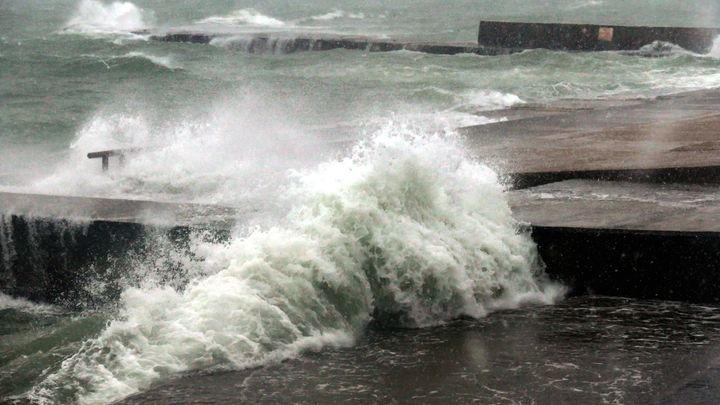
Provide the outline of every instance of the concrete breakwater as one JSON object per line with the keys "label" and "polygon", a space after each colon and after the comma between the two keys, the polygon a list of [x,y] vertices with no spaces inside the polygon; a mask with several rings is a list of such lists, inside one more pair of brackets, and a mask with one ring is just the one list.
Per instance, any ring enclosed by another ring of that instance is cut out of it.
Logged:
{"label": "concrete breakwater", "polygon": [[199,237],[208,240],[219,241],[228,239],[235,211],[226,208],[127,200],[0,193],[0,291],[15,296],[25,297],[35,301],[56,303],[66,305],[94,305],[98,299],[110,299],[120,293],[121,281],[133,276],[130,270],[138,266],[146,266],[149,271],[169,274],[182,271],[174,251],[186,251],[192,238]]}
{"label": "concrete breakwater", "polygon": [[606,25],[539,23],[482,21],[479,27],[478,42],[480,46],[514,49],[525,49],[542,48],[560,50],[586,51],[637,50],[656,41],[668,42],[697,53],[709,53],[720,30],[712,28],[620,26]]}
{"label": "concrete breakwater", "polygon": [[657,184],[611,181],[569,180],[511,192],[509,196],[514,215],[521,221],[531,224],[533,236],[550,274],[571,287],[574,294],[594,294],[651,299],[664,299],[703,302],[720,302],[720,274],[717,270],[720,266],[720,202],[718,187],[684,184]]}
{"label": "concrete breakwater", "polygon": [[499,114],[508,116],[508,121],[494,124],[464,128],[460,130],[466,137],[468,146],[493,163],[500,173],[505,173],[516,188],[520,188],[575,178],[603,180],[628,180],[648,182],[670,182],[716,184],[720,181],[720,157],[717,153],[720,143],[717,134],[720,127],[720,115],[717,110],[720,97],[720,90],[702,90],[644,100],[608,100],[600,103],[566,102],[559,106],[522,106]]}
{"label": "concrete breakwater", "polygon": [[[644,100],[612,100],[600,102],[571,102],[564,106],[525,106],[501,112],[509,121],[461,129],[472,152],[485,158],[507,177],[515,190],[508,193],[510,205],[518,219],[530,227],[549,275],[571,286],[576,294],[592,293],[619,296],[711,302],[720,300],[720,276],[715,270],[720,264],[720,199],[716,197],[720,174],[719,142],[720,118],[715,108],[720,100],[720,90],[706,90]],[[197,231],[208,231],[219,240],[227,237],[234,222],[244,213],[230,208],[138,201],[0,193],[2,260],[0,264],[0,290],[34,299],[54,302],[83,293],[78,287],[88,278],[112,279],[119,273],[98,273],[98,269],[121,269],[120,257],[142,257],[142,252],[167,247],[182,249]]]}
{"label": "concrete breakwater", "polygon": [[184,29],[174,29],[166,33],[153,34],[150,39],[166,42],[183,42],[199,44],[208,44],[215,41],[230,48],[253,54],[271,53],[276,54],[285,54],[306,51],[325,51],[337,49],[357,50],[371,52],[386,52],[404,50],[435,54],[443,54],[452,55],[466,53],[491,56],[516,52],[520,50],[491,47],[483,47],[471,42],[444,43],[404,41],[363,36],[339,35],[335,34],[289,33],[266,33],[250,34],[242,32],[237,32],[230,28],[224,28],[221,32],[210,28],[203,30],[196,27],[191,27]]}
{"label": "concrete breakwater", "polygon": [[249,33],[237,27],[202,24],[155,32],[145,31],[139,33],[149,35],[152,40],[167,42],[182,42],[200,44],[219,43],[231,48],[254,54],[271,53],[283,54],[306,51],[325,51],[337,49],[357,50],[369,52],[384,52],[404,50],[435,54],[453,55],[458,54],[474,54],[488,56],[504,55],[537,48],[570,51],[617,51],[633,55],[652,57],[666,56],[672,53],[672,48],[662,43],[673,44],[697,53],[706,53],[710,51],[720,30],[708,28],[607,26],[593,25],[482,21],[479,25],[477,42],[433,42],[398,40],[379,37],[322,33],[277,32],[269,33]]}

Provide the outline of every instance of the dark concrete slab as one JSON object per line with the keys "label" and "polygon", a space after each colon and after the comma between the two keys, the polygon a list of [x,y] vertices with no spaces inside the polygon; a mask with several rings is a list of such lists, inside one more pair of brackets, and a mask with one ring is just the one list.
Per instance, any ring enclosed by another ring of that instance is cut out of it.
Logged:
{"label": "dark concrete slab", "polygon": [[186,260],[193,260],[189,247],[192,240],[199,239],[220,242],[228,238],[232,227],[242,211],[229,208],[194,204],[179,204],[131,200],[5,193],[0,193],[0,291],[15,296],[72,307],[91,307],[116,299],[127,283],[131,282],[138,267],[151,269],[158,277],[181,278],[188,267]]}
{"label": "dark concrete slab", "polygon": [[718,29],[710,28],[621,26],[603,25],[511,22],[480,21],[478,42],[481,46],[525,49],[542,48],[561,50],[593,51],[612,50],[637,50],[656,41],[669,42],[698,53],[707,53],[712,47],[714,40],[719,33]]}
{"label": "dark concrete slab", "polygon": [[508,193],[514,214],[519,220],[530,224],[533,236],[549,275],[570,286],[574,294],[590,293],[638,298],[681,300],[697,302],[720,302],[720,188],[693,185],[624,183],[572,180]]}
{"label": "dark concrete slab", "polygon": [[561,111],[551,108],[547,114],[540,109],[527,114],[519,113],[509,121],[488,125],[464,128],[460,130],[466,137],[468,146],[478,157],[491,163],[502,173],[516,177],[519,185],[529,185],[578,177],[616,179],[618,174],[636,175],[650,181],[654,171],[659,173],[662,180],[673,180],[673,175],[678,175],[677,181],[688,181],[693,176],[704,176],[705,180],[718,181],[717,170],[720,165],[720,113],[717,107],[720,103],[720,90],[705,90],[657,98],[640,103],[625,102],[597,108]]}

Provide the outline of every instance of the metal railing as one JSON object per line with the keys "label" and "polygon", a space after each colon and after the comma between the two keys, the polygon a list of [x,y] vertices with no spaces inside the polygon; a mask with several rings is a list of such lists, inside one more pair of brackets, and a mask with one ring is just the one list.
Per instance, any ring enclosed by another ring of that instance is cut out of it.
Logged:
{"label": "metal railing", "polygon": [[123,149],[115,149],[93,152],[87,154],[88,159],[94,159],[98,158],[102,159],[102,169],[104,172],[109,170],[109,165],[110,157],[118,156],[119,160],[119,166],[125,165],[126,155],[140,152],[146,148],[125,148]]}

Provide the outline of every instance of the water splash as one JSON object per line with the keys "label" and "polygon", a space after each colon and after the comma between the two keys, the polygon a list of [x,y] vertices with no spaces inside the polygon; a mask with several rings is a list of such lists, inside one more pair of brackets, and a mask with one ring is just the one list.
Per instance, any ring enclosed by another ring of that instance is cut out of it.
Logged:
{"label": "water splash", "polygon": [[46,304],[35,303],[25,299],[21,298],[12,297],[1,292],[0,293],[0,311],[11,309],[17,311],[33,314],[58,314],[63,312],[60,308]]}
{"label": "water splash", "polygon": [[246,25],[260,27],[283,27],[288,25],[285,22],[270,16],[265,15],[254,9],[249,8],[234,11],[229,14],[222,16],[211,16],[198,21],[198,23],[206,23],[230,25]]}
{"label": "water splash", "polygon": [[349,13],[339,9],[335,9],[331,11],[323,14],[310,17],[309,16],[309,20],[320,21],[330,21],[343,18],[360,20],[365,18],[365,14],[360,12],[358,13]]}
{"label": "water splash", "polygon": [[[147,198],[165,201],[185,201],[246,207],[248,199],[278,200],[279,190],[286,182],[284,171],[320,162],[329,146],[322,146],[316,137],[294,124],[291,111],[272,103],[272,98],[259,89],[251,88],[231,97],[218,98],[207,114],[198,114],[192,111],[178,111],[177,115],[187,118],[178,119],[155,115],[150,111],[109,112],[100,110],[79,130],[66,159],[49,175],[15,191],[42,193],[131,198]],[[130,156],[124,167],[119,167],[113,159],[109,173],[102,173],[98,160],[88,160],[86,154],[93,151],[136,147],[146,148],[141,152]]]}
{"label": "water splash", "polygon": [[516,105],[526,103],[518,96],[511,93],[504,93],[496,91],[480,90],[468,91],[463,95],[467,103],[468,104],[478,110],[483,111],[499,110],[508,108]]}
{"label": "water splash", "polygon": [[710,51],[709,50],[708,56],[713,58],[720,59],[720,36],[718,36],[714,41]]}
{"label": "water splash", "polygon": [[326,162],[313,170],[298,172],[292,194],[297,203],[282,226],[254,230],[226,245],[206,245],[197,252],[204,257],[208,276],[195,279],[183,292],[167,288],[128,289],[123,295],[123,311],[97,339],[88,340],[77,354],[63,362],[61,369],[31,391],[30,397],[38,402],[75,401],[82,403],[110,402],[148,387],[150,383],[187,370],[249,367],[296,356],[303,351],[351,344],[371,319],[396,326],[418,327],[441,324],[459,316],[483,317],[490,311],[530,302],[552,303],[562,290],[545,282],[537,261],[536,250],[528,234],[518,232],[496,176],[489,168],[468,158],[458,139],[446,134],[419,134],[409,125],[386,126],[370,140],[357,145],[350,157]]}
{"label": "water splash", "polygon": [[142,30],[149,28],[150,24],[153,19],[152,13],[146,11],[129,2],[117,1],[107,4],[101,2],[96,0],[82,0],[78,5],[77,9],[74,15],[68,22],[65,27],[66,32],[92,34],[106,34],[129,33]]}

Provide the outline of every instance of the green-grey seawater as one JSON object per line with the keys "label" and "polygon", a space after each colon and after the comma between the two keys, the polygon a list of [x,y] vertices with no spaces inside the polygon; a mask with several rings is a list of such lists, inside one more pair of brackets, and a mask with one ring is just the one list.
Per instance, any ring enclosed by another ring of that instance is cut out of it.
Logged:
{"label": "green-grey seawater", "polygon": [[[720,6],[715,0],[701,0],[687,4],[669,0],[423,1],[197,1],[0,0],[0,191],[154,199],[265,207],[259,229],[242,229],[229,245],[196,247],[208,266],[175,289],[158,284],[129,286],[120,302],[78,313],[0,295],[0,400],[100,403],[118,399],[188,371],[243,368],[294,357],[308,350],[352,345],[374,315],[400,316],[397,326],[421,327],[442,324],[459,316],[482,317],[493,311],[529,302],[550,303],[558,299],[562,289],[546,282],[537,266],[530,236],[517,232],[496,178],[479,157],[468,156],[452,133],[452,128],[490,122],[482,113],[519,104],[572,98],[643,97],[720,86],[720,46],[704,56],[677,49],[667,58],[647,58],[611,52],[573,53],[535,50],[499,57],[430,55],[411,52],[371,53],[342,50],[288,54],[248,55],[223,46],[155,42],[135,32],[201,24],[241,26],[249,32],[331,32],[438,41],[473,41],[479,19],[720,27]],[[94,150],[134,146],[152,148],[106,176],[85,154]],[[325,144],[337,140],[364,143],[343,154]],[[9,227],[1,222],[0,242],[8,243]]]}

